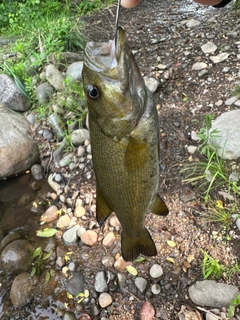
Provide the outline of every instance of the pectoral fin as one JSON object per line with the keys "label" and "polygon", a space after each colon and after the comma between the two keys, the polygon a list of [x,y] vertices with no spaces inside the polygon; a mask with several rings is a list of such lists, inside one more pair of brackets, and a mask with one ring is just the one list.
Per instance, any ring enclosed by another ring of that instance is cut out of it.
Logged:
{"label": "pectoral fin", "polygon": [[148,146],[146,142],[142,141],[135,140],[134,138],[130,137],[128,146],[126,150],[125,159],[125,163],[127,170],[132,171],[140,168],[146,164],[148,160]]}
{"label": "pectoral fin", "polygon": [[164,216],[168,214],[169,212],[169,211],[163,200],[157,195],[154,203],[151,208],[150,212],[157,215],[164,215]]}
{"label": "pectoral fin", "polygon": [[100,226],[102,226],[108,217],[113,211],[109,206],[104,197],[100,188],[97,187],[96,196],[96,219],[98,222]]}

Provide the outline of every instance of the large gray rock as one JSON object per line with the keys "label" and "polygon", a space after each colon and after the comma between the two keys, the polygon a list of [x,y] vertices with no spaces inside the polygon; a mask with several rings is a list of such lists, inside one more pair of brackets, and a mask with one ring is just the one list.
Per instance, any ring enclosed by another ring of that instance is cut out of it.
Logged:
{"label": "large gray rock", "polygon": [[52,86],[47,82],[44,82],[37,86],[36,91],[36,96],[40,104],[45,104],[49,101],[52,96],[54,92],[54,90]]}
{"label": "large gray rock", "polygon": [[58,91],[61,91],[65,89],[64,79],[62,74],[54,65],[50,64],[46,66],[46,78],[53,88]]}
{"label": "large gray rock", "polygon": [[70,64],[66,72],[66,76],[73,80],[80,81],[82,80],[82,73],[83,65],[83,61],[77,61],[79,62],[75,62],[71,64]]}
{"label": "large gray rock", "polygon": [[30,278],[28,273],[24,271],[24,273],[19,274],[14,280],[11,287],[10,294],[10,298],[13,305],[17,307],[21,307],[29,303],[33,295],[33,289],[36,281],[34,278]]}
{"label": "large gray rock", "polygon": [[37,144],[33,140],[29,133],[30,125],[28,121],[20,114],[11,110],[0,105],[0,178],[7,177],[24,171],[28,169],[35,163],[39,161],[39,156]]}
{"label": "large gray rock", "polygon": [[29,99],[25,96],[17,86],[12,78],[5,74],[0,74],[0,104],[13,110],[23,112],[30,109],[31,103]]}
{"label": "large gray rock", "polygon": [[191,300],[196,304],[202,306],[206,306],[214,308],[218,308],[227,307],[230,305],[230,302],[238,292],[238,290],[235,286],[222,283],[218,283],[213,280],[206,280],[202,281],[197,281],[196,283],[189,287],[189,295]]}
{"label": "large gray rock", "polygon": [[[240,134],[239,125],[240,113],[240,109],[237,110],[233,110],[229,112],[226,112],[222,114],[213,122],[212,127],[210,131],[211,138],[210,143],[216,147],[219,157],[230,160],[240,158]],[[211,135],[212,130],[218,130],[217,133]]]}
{"label": "large gray rock", "polygon": [[0,273],[7,274],[18,274],[22,272],[24,272],[28,270],[31,257],[31,252],[33,251],[33,247],[26,240],[22,239],[19,239],[9,243],[2,251],[0,257]]}

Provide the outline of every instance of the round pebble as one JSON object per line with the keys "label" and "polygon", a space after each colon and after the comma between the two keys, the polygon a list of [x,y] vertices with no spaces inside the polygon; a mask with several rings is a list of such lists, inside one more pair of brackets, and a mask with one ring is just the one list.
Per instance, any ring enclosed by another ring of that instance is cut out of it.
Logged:
{"label": "round pebble", "polygon": [[153,278],[160,278],[158,277],[162,276],[163,272],[163,270],[161,266],[157,264],[154,264],[150,269],[150,276]]}
{"label": "round pebble", "polygon": [[89,246],[94,246],[97,242],[97,236],[96,232],[95,232],[92,230],[88,230],[82,234],[81,234],[80,238],[81,236],[81,241],[85,244]]}
{"label": "round pebble", "polygon": [[49,223],[55,220],[58,216],[58,208],[54,205],[51,206],[42,214],[40,218],[40,223],[42,223],[40,224]]}
{"label": "round pebble", "polygon": [[153,284],[151,288],[152,293],[156,295],[157,295],[161,292],[161,288],[160,285],[156,284]]}
{"label": "round pebble", "polygon": [[102,259],[102,264],[107,268],[112,267],[114,263],[115,259],[111,256],[104,256]]}
{"label": "round pebble", "polygon": [[115,238],[115,234],[112,232],[110,232],[104,237],[103,242],[103,246],[108,247],[110,247],[114,242]]}
{"label": "round pebble", "polygon": [[85,215],[86,211],[84,207],[80,205],[78,206],[76,206],[74,212],[75,217],[79,218]]}
{"label": "round pebble", "polygon": [[61,230],[63,230],[69,225],[71,220],[69,216],[67,215],[63,215],[65,216],[62,216],[58,219],[57,224],[57,228]]}
{"label": "round pebble", "polygon": [[101,293],[99,297],[99,303],[102,308],[106,308],[108,306],[112,304],[112,298],[110,294],[105,292],[103,293]]}

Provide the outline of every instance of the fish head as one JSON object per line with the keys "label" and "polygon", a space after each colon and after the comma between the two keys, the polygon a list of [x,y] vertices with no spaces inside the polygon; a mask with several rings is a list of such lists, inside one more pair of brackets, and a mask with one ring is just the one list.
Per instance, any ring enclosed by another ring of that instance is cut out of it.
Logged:
{"label": "fish head", "polygon": [[84,59],[83,74],[82,72],[85,96],[86,96],[89,113],[89,119],[93,121],[99,125],[104,134],[118,140],[128,135],[136,126],[145,110],[147,97],[145,84],[129,46],[125,32],[123,28],[118,26],[116,46],[115,48],[115,41],[110,41],[107,43],[98,43],[90,42],[86,45]]}

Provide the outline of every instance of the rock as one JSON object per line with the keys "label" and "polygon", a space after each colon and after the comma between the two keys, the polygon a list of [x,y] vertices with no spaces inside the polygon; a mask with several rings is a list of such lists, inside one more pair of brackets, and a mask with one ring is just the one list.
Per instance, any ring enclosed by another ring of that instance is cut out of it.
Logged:
{"label": "rock", "polygon": [[140,320],[152,320],[155,314],[155,311],[152,305],[149,301],[145,301],[142,307],[141,306],[140,315]]}
{"label": "rock", "polygon": [[55,90],[59,91],[63,91],[65,89],[64,80],[64,79],[61,72],[54,66],[54,65],[50,64],[46,66],[46,71],[45,69],[46,74],[46,78],[47,80]]}
{"label": "rock", "polygon": [[186,24],[187,27],[190,28],[195,27],[201,24],[201,22],[195,19],[190,19]]}
{"label": "rock", "polygon": [[105,275],[104,271],[100,271],[96,274],[95,278],[95,282],[94,286],[96,291],[101,293],[107,291],[108,287],[105,277]]}
{"label": "rock", "polygon": [[82,273],[83,272],[78,271],[68,280],[66,288],[67,292],[68,292],[74,296],[79,293],[83,293],[85,289],[85,282],[84,277]]}
{"label": "rock", "polygon": [[68,154],[62,158],[59,162],[60,167],[64,167],[69,165],[71,163],[73,156],[72,154]]}
{"label": "rock", "polygon": [[57,256],[56,263],[56,267],[57,269],[61,269],[63,266],[64,268],[65,262],[64,258],[59,256],[58,258]]}
{"label": "rock", "polygon": [[117,230],[120,230],[118,229],[122,226],[121,225],[116,215],[112,215],[114,216],[111,216],[109,220],[109,224]]}
{"label": "rock", "polygon": [[74,146],[80,146],[85,140],[89,140],[90,139],[90,135],[88,130],[86,129],[78,129],[71,133],[71,139]]}
{"label": "rock", "polygon": [[161,288],[159,284],[153,284],[151,288],[151,290],[153,294],[157,295],[161,292]]}
{"label": "rock", "polygon": [[75,217],[80,218],[86,214],[86,211],[84,207],[80,205],[78,206],[76,206],[74,212]]}
{"label": "rock", "polygon": [[82,80],[82,73],[83,65],[83,61],[77,61],[79,62],[75,62],[69,65],[66,72],[66,76],[73,80],[80,81]]}
{"label": "rock", "polygon": [[238,97],[236,96],[232,96],[234,97],[231,97],[225,101],[225,105],[230,106],[235,103],[238,99]]}
{"label": "rock", "polygon": [[187,149],[190,154],[194,154],[196,151],[198,147],[196,146],[191,145],[187,147]]}
{"label": "rock", "polygon": [[150,276],[153,278],[158,278],[163,275],[163,270],[161,266],[157,264],[154,264],[150,269]]}
{"label": "rock", "polygon": [[68,311],[64,314],[63,319],[64,320],[76,320],[76,318],[74,314],[74,313]]}
{"label": "rock", "polygon": [[43,132],[43,138],[47,140],[52,140],[54,136],[52,131],[48,129],[45,129]]}
{"label": "rock", "polygon": [[79,157],[83,157],[85,153],[85,148],[83,146],[79,146],[77,152],[77,156]]}
{"label": "rock", "polygon": [[206,63],[202,62],[197,62],[192,66],[192,70],[196,70],[197,71],[207,68],[208,66]]}
{"label": "rock", "polygon": [[121,288],[125,287],[126,281],[127,280],[125,274],[123,273],[118,273],[117,276],[119,287]]}
{"label": "rock", "polygon": [[[211,139],[210,143],[216,147],[219,157],[230,160],[240,158],[240,147],[239,143],[240,139],[239,123],[240,115],[240,109],[237,110],[233,110],[229,112],[226,112],[222,114],[214,121],[210,130],[210,135]],[[217,134],[211,135],[212,130],[218,130]]]}
{"label": "rock", "polygon": [[[81,315],[79,319],[80,320],[92,320],[92,318],[87,314],[85,313]],[[102,317],[101,320],[103,319]]]}
{"label": "rock", "polygon": [[112,298],[110,294],[105,292],[103,293],[101,293],[99,297],[99,305],[102,307],[100,308],[105,308],[110,305],[112,304]]}
{"label": "rock", "polygon": [[15,232],[11,232],[9,233],[4,237],[3,238],[0,243],[0,253],[4,247],[15,240],[21,239],[22,238],[21,234]]}
{"label": "rock", "polygon": [[238,182],[239,180],[239,174],[236,172],[232,172],[229,176],[229,181],[234,182]]}
{"label": "rock", "polygon": [[111,256],[104,256],[102,259],[102,264],[107,268],[108,268],[112,267],[115,261],[115,259]]}
{"label": "rock", "polygon": [[135,284],[138,290],[142,293],[146,290],[147,284],[147,280],[145,278],[141,277],[136,277],[135,280]]}
{"label": "rock", "polygon": [[55,182],[53,178],[54,176],[54,174],[50,174],[48,177],[48,183],[51,188],[56,192],[60,189],[60,185],[56,182]]}
{"label": "rock", "polygon": [[115,239],[115,234],[112,232],[110,232],[104,237],[103,242],[102,242],[105,247],[109,247],[114,243]]}
{"label": "rock", "polygon": [[152,77],[145,77],[144,78],[143,77],[145,84],[153,94],[156,92],[160,84],[160,82],[154,78]]}
{"label": "rock", "polygon": [[39,156],[37,144],[33,140],[29,133],[30,129],[30,125],[28,121],[20,114],[11,110],[0,105],[0,160],[1,166],[0,175],[0,179],[6,177],[17,174],[23,172],[31,167],[35,163],[39,162]]}
{"label": "rock", "polygon": [[30,109],[31,103],[29,99],[25,96],[17,86],[12,78],[5,74],[0,74],[0,105],[13,110],[22,112],[26,111]]}
{"label": "rock", "polygon": [[52,96],[54,92],[54,90],[52,86],[47,82],[43,82],[45,83],[41,83],[38,87],[37,85],[36,92],[36,97],[40,104],[45,104],[49,101]]}
{"label": "rock", "polygon": [[78,237],[77,232],[79,228],[79,225],[76,225],[64,232],[62,237],[64,244],[68,246],[72,245],[76,245],[78,241]]}
{"label": "rock", "polygon": [[34,179],[34,180],[39,181],[45,180],[44,179],[44,172],[43,167],[39,164],[36,164],[32,165],[31,169],[31,173]]}
{"label": "rock", "polygon": [[228,307],[230,304],[230,302],[238,292],[238,288],[232,285],[222,283],[218,283],[213,280],[205,280],[203,281],[197,281],[196,283],[189,287],[189,295],[191,300],[196,304],[202,306],[206,306],[216,308]]}
{"label": "rock", "polygon": [[21,239],[19,239],[9,243],[2,251],[0,257],[0,273],[7,274],[19,274],[19,273],[27,271],[29,267],[29,263],[31,260],[31,254],[33,251],[33,247],[29,244],[27,240]]}
{"label": "rock", "polygon": [[77,268],[77,264],[73,261],[69,263],[68,267],[68,271],[71,272],[75,272]]}
{"label": "rock", "polygon": [[53,205],[51,206],[41,215],[40,220],[40,224],[49,223],[53,221],[58,218],[59,213],[58,210],[57,206]]}
{"label": "rock", "polygon": [[211,56],[210,59],[214,64],[222,62],[228,59],[229,54],[225,52],[223,52],[221,53],[216,56]]}
{"label": "rock", "polygon": [[69,216],[65,214],[65,215],[62,216],[58,219],[57,224],[58,225],[56,225],[58,229],[62,230],[66,229],[66,227],[70,224],[71,220]]}
{"label": "rock", "polygon": [[16,307],[22,307],[28,303],[29,303],[31,299],[33,296],[33,289],[36,283],[36,281],[34,278],[30,278],[28,273],[27,272],[23,272],[16,277],[13,282],[10,291],[10,297],[12,304]]}
{"label": "rock", "polygon": [[88,230],[82,234],[81,237],[81,241],[85,244],[89,246],[94,246],[97,242],[97,235],[95,231],[92,230]]}
{"label": "rock", "polygon": [[209,41],[210,42],[208,42],[205,44],[201,46],[201,51],[202,49],[203,53],[208,54],[214,54],[217,49],[217,47],[214,43]]}

